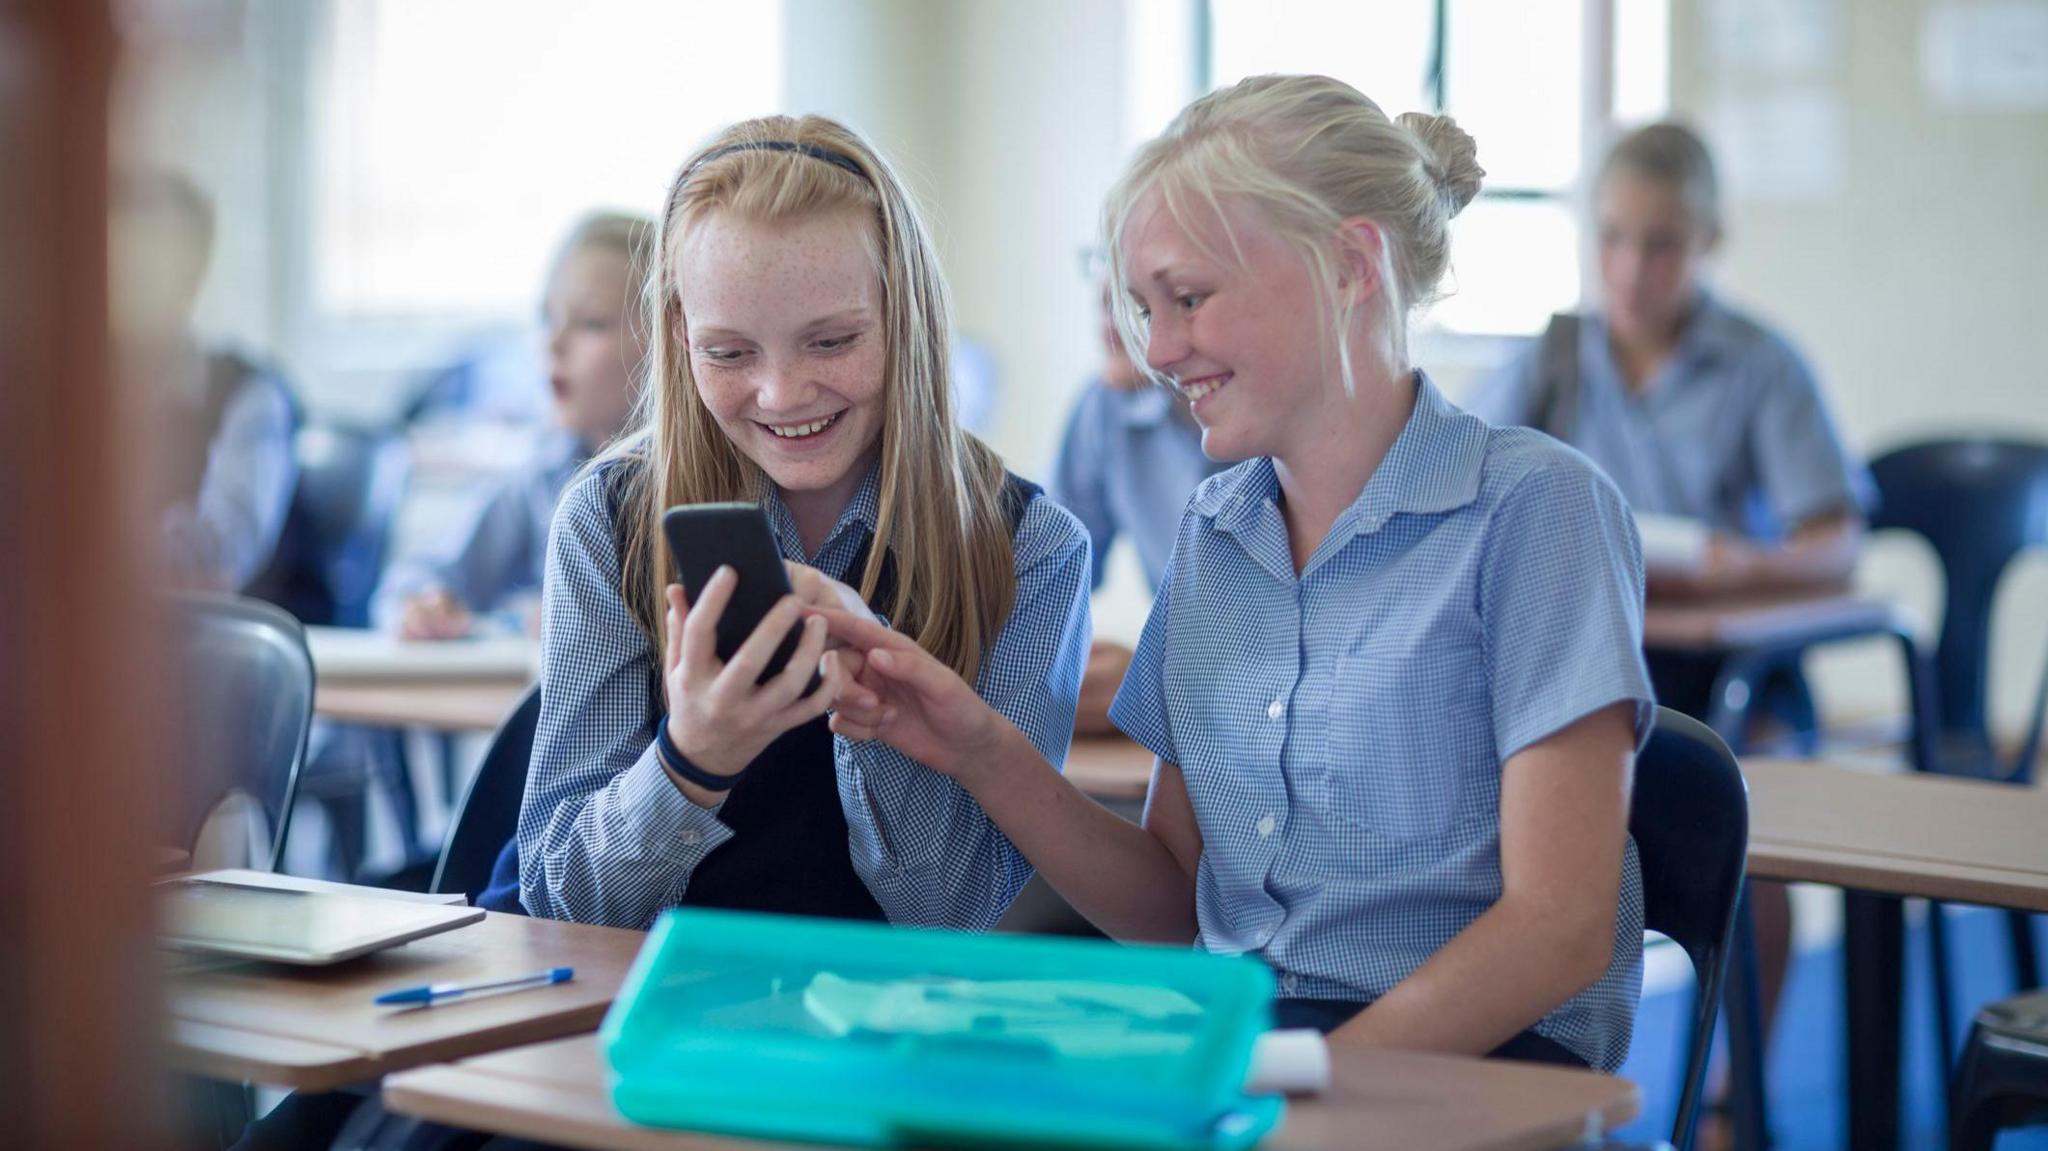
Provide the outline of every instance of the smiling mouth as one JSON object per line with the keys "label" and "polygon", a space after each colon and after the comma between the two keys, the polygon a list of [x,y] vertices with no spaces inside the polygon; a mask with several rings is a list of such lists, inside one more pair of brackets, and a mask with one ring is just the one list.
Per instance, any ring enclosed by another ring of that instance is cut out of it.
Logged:
{"label": "smiling mouth", "polygon": [[1233,373],[1227,372],[1179,383],[1179,389],[1190,402],[1197,402],[1227,385],[1233,377]]}
{"label": "smiling mouth", "polygon": [[801,440],[815,437],[836,423],[843,413],[835,413],[820,419],[798,424],[760,424],[778,438],[788,440]]}

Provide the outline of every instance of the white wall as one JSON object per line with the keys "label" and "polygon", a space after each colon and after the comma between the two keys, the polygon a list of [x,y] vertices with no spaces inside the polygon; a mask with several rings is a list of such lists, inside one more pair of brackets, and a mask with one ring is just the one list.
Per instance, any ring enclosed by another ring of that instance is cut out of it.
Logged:
{"label": "white wall", "polygon": [[[1719,267],[1726,295],[1781,324],[1813,359],[1852,445],[1871,456],[1897,444],[1963,430],[2048,440],[2048,221],[2048,111],[1958,110],[1941,106],[1923,87],[1918,59],[1926,0],[1803,5],[1833,12],[1838,35],[1831,58],[1778,75],[1718,52],[1706,24],[1714,0],[1677,0],[1672,10],[1674,108],[1706,125],[1717,148],[1736,146],[1716,114],[1730,99],[1773,99],[1817,92],[1841,108],[1839,187],[1817,198],[1779,199],[1754,182],[1728,205],[1729,239]],[[2000,590],[1993,658],[1994,716],[2016,726],[2048,661],[2048,555],[2025,557]],[[1937,624],[1940,588],[1931,553],[1904,541],[1879,538],[1863,568],[1862,585],[1913,605],[1930,626]],[[1853,709],[1900,699],[1889,664],[1867,658],[1824,661],[1823,694]]]}
{"label": "white wall", "polygon": [[118,162],[158,165],[188,173],[214,200],[217,233],[211,269],[197,304],[195,322],[204,333],[268,354],[279,344],[282,302],[272,263],[275,191],[270,150],[273,110],[266,89],[271,73],[264,60],[273,12],[263,5],[248,9],[241,0],[194,0],[165,9],[153,20],[149,5],[132,5],[120,28],[126,43],[117,72],[113,150]]}

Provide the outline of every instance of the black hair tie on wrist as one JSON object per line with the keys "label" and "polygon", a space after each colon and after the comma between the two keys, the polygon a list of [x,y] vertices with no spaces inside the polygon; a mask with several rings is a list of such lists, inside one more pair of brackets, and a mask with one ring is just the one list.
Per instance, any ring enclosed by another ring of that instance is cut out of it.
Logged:
{"label": "black hair tie on wrist", "polygon": [[745,773],[745,769],[730,775],[722,775],[709,772],[690,762],[675,745],[668,734],[667,726],[664,722],[659,724],[656,745],[658,760],[670,771],[686,781],[713,792],[722,793],[731,790]]}

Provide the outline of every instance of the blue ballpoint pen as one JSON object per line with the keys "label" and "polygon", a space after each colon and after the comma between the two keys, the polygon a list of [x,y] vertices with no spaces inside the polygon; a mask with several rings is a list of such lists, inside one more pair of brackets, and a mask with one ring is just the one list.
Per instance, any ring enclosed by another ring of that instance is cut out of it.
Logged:
{"label": "blue ballpoint pen", "polygon": [[420,1005],[483,991],[508,989],[527,986],[542,986],[562,983],[571,980],[574,974],[573,967],[557,967],[529,975],[503,980],[466,984],[440,983],[402,989],[379,995],[373,1002],[378,1005]]}

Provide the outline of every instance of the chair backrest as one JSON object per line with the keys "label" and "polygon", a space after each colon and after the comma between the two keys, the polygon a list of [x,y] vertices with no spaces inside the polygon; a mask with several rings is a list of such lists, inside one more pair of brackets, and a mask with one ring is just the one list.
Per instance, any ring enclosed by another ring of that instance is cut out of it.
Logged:
{"label": "chair backrest", "polygon": [[1913,444],[1890,451],[1870,464],[1881,502],[1871,524],[1874,529],[1901,529],[1920,535],[1931,544],[1942,565],[1946,584],[1944,620],[1935,659],[1938,718],[1943,732],[1985,740],[1990,614],[1999,579],[2014,555],[2026,547],[2048,544],[2048,444],[1981,438],[1966,438]]}
{"label": "chair backrest", "polygon": [[540,705],[539,685],[532,687],[496,732],[482,762],[454,812],[430,890],[437,893],[463,892],[473,902],[488,885],[496,859],[516,828]]}
{"label": "chair backrest", "polygon": [[1671,938],[1689,955],[1698,984],[1693,1037],[1673,1141],[1682,1148],[1690,1145],[1721,995],[1731,937],[1745,873],[1748,822],[1747,789],[1735,758],[1722,740],[1704,724],[1671,709],[1659,707],[1652,736],[1637,758],[1629,825],[1639,855],[1645,906],[1645,927]]}
{"label": "chair backrest", "polygon": [[192,594],[171,596],[166,604],[184,709],[185,803],[180,806],[182,846],[192,846],[208,813],[237,789],[259,803],[271,826],[270,851],[258,864],[274,870],[281,861],[313,713],[314,668],[300,623],[273,605],[233,596]]}
{"label": "chair backrest", "polygon": [[410,453],[401,432],[328,423],[303,426],[296,435],[294,449],[299,471],[298,483],[274,564],[251,588],[252,593],[279,604],[309,624],[363,627],[409,472]]}

